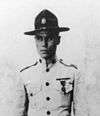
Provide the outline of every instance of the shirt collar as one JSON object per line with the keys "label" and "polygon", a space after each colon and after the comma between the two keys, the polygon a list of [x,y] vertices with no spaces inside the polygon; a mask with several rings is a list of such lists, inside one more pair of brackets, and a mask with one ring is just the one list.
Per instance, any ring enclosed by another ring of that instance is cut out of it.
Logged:
{"label": "shirt collar", "polygon": [[42,67],[40,67],[44,70],[45,68],[46,72],[50,72],[47,70],[50,70],[55,64],[58,60],[56,56],[54,60],[52,60],[52,64],[51,62],[48,66],[46,66],[46,62],[45,59],[41,58],[38,59],[40,60],[38,60],[40,64]]}

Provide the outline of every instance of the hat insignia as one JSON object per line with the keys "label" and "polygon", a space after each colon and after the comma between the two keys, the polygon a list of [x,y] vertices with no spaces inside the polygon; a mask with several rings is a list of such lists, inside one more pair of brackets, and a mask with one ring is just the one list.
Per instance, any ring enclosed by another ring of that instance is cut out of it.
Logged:
{"label": "hat insignia", "polygon": [[46,19],[44,17],[41,22],[43,24],[47,23],[46,22]]}

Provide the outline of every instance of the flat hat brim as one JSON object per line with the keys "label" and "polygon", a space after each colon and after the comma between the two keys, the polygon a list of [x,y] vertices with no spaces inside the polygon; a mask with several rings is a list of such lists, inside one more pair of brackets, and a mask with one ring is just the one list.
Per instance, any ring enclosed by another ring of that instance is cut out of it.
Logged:
{"label": "flat hat brim", "polygon": [[42,31],[55,31],[60,32],[69,31],[71,29],[67,27],[58,27],[56,28],[49,28],[43,29],[45,28],[39,29],[37,29],[32,31],[24,32],[25,35],[35,35]]}

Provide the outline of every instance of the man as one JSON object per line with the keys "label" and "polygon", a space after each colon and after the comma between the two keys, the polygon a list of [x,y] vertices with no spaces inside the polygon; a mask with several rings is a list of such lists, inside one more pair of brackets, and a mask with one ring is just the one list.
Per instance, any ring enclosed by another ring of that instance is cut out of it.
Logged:
{"label": "man", "polygon": [[83,97],[82,99],[83,92],[81,89],[85,87],[81,84],[83,84],[83,80],[84,79],[80,78],[80,75],[76,66],[72,65],[68,65],[64,64],[62,60],[57,59],[56,52],[57,46],[60,42],[60,38],[59,34],[60,32],[69,31],[69,27],[59,27],[58,24],[58,20],[56,16],[54,14],[47,10],[42,10],[37,16],[35,20],[35,30],[33,31],[25,32],[26,36],[27,35],[35,36],[35,38],[37,50],[41,58],[40,59],[36,61],[36,63],[24,68],[20,71],[21,73],[21,77],[18,84],[17,93],[17,97],[16,95],[17,102],[16,115],[19,116],[67,116],[71,116],[71,111],[73,108],[74,115],[77,116],[85,116],[84,102]]}

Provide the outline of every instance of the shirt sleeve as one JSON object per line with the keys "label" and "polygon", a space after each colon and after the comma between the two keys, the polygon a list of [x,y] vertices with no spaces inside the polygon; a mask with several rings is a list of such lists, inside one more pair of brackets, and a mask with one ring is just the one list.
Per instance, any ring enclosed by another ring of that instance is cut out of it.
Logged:
{"label": "shirt sleeve", "polygon": [[26,111],[26,89],[21,77],[19,77],[16,87],[16,96],[15,103],[16,101],[15,106],[15,116],[27,116]]}
{"label": "shirt sleeve", "polygon": [[75,72],[74,85],[73,100],[73,110],[74,116],[88,116],[87,104],[86,93],[86,89],[84,81],[84,79],[79,71],[78,70]]}

